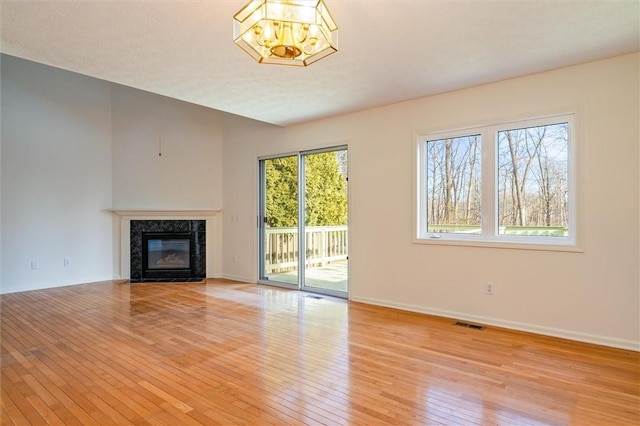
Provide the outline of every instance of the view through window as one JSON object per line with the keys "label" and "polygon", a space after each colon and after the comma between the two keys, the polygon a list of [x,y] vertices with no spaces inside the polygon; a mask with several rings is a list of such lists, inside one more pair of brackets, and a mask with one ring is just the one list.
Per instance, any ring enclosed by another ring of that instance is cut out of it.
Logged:
{"label": "view through window", "polygon": [[571,244],[575,241],[572,228],[573,198],[571,191],[571,163],[570,159],[572,115],[544,119],[530,120],[504,125],[485,126],[465,131],[445,132],[421,137],[418,143],[419,166],[418,175],[418,239],[460,239]]}

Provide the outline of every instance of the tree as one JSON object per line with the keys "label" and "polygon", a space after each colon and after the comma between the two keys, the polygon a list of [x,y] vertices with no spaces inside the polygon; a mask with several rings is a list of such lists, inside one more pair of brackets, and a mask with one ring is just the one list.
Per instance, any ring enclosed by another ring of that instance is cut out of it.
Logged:
{"label": "tree", "polygon": [[480,206],[479,169],[480,139],[479,135],[459,137],[428,141],[426,147],[427,179],[427,199],[430,225],[480,225]]}
{"label": "tree", "polygon": [[555,126],[550,129],[548,142],[541,145],[537,161],[538,169],[533,171],[535,180],[539,189],[539,198],[542,220],[538,219],[537,223],[546,226],[561,226],[567,223],[566,214],[567,174],[566,152],[567,140],[567,133],[566,126]]}
{"label": "tree", "polygon": [[305,192],[305,225],[310,226],[338,226],[347,224],[347,188],[345,176],[342,175],[336,152],[326,152],[305,156],[305,178],[306,183]]}
{"label": "tree", "polygon": [[567,208],[566,200],[568,127],[565,123],[556,124],[509,130],[499,132],[498,153],[499,162],[500,226],[566,226]]}
{"label": "tree", "polygon": [[293,227],[297,226],[298,195],[297,180],[298,171],[297,162],[297,156],[285,157],[265,160],[266,184],[266,211],[267,225],[271,227]]}
{"label": "tree", "polygon": [[[335,226],[347,224],[347,187],[346,183],[347,161],[347,150],[304,155],[306,188],[304,188],[305,194],[305,225],[310,226]],[[296,227],[298,223],[298,173],[297,156],[265,160],[266,186],[266,215],[269,227]]]}

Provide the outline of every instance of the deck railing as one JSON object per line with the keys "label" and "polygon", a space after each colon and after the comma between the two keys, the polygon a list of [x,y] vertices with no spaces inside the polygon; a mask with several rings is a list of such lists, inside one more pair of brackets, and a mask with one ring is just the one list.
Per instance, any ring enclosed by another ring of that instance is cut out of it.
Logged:
{"label": "deck railing", "polygon": [[[335,261],[347,259],[348,251],[348,226],[326,226],[324,227],[305,227],[305,240],[306,266],[322,266]],[[265,268],[267,273],[283,272],[297,268],[299,256],[298,227],[276,228],[267,227],[265,234]]]}

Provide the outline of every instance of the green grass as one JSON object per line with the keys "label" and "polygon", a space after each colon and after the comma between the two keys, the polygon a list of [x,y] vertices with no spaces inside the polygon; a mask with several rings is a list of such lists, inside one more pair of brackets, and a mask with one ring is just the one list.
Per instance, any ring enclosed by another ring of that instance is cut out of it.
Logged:
{"label": "green grass", "polygon": [[[545,227],[547,226],[507,226],[499,228],[499,235],[506,235],[539,236],[560,236],[558,237],[568,236],[568,228],[559,226]],[[429,225],[428,232],[433,233],[452,233],[475,234],[481,234],[480,227],[476,225],[455,225],[438,224],[434,225]]]}

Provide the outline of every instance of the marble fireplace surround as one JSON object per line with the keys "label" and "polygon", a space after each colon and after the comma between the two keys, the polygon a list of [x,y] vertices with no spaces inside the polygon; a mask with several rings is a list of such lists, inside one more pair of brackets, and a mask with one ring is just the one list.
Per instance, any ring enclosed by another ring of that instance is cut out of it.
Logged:
{"label": "marble fireplace surround", "polygon": [[119,279],[131,279],[131,270],[130,258],[131,250],[130,232],[132,220],[206,220],[206,266],[207,278],[217,278],[221,276],[222,254],[222,210],[158,210],[114,209],[110,211],[118,218],[120,243],[114,246],[119,248]]}

